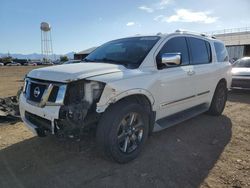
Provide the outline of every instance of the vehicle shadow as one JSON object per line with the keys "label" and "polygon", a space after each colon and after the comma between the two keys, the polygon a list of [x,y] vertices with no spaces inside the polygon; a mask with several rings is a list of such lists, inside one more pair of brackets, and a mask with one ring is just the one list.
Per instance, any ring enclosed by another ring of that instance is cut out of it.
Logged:
{"label": "vehicle shadow", "polygon": [[236,102],[250,104],[250,90],[237,90],[233,89],[235,90],[230,90],[228,94],[228,101],[232,102]]}
{"label": "vehicle shadow", "polygon": [[24,188],[34,187],[117,187],[199,187],[213,167],[231,138],[231,133],[232,124],[230,119],[226,116],[214,117],[206,115],[201,115],[160,132],[154,134],[149,138],[141,155],[135,160],[127,164],[122,165],[110,161],[103,158],[97,151],[93,135],[86,136],[81,142],[81,148],[79,152],[76,144],[69,142],[59,142],[56,138],[52,137],[41,138],[35,137],[13,145],[0,151],[0,187],[26,187]]}

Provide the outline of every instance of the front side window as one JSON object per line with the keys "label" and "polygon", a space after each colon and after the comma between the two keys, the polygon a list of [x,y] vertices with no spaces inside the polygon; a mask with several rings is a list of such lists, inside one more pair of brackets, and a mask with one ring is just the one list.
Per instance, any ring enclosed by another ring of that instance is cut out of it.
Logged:
{"label": "front side window", "polygon": [[136,37],[120,39],[109,42],[101,46],[95,50],[84,59],[84,61],[89,62],[100,62],[105,63],[120,64],[125,66],[125,67],[133,69],[134,68],[138,68],[142,62],[149,52],[160,38],[161,37],[153,36],[150,36],[146,37]]}
{"label": "front side window", "polygon": [[210,45],[207,41],[200,39],[199,39],[192,37],[188,37],[190,51],[191,53],[191,64],[206,64],[211,62],[211,49]]}
{"label": "front side window", "polygon": [[216,54],[218,63],[219,62],[223,62],[228,61],[229,57],[228,59],[228,54],[226,49],[223,43],[217,42],[214,43]]}
{"label": "front side window", "polygon": [[185,65],[189,64],[189,55],[186,41],[185,37],[174,37],[176,38],[172,38],[167,41],[160,51],[157,56],[157,65],[160,70],[164,65],[161,65],[161,58],[162,54],[167,53],[181,53],[181,65]]}

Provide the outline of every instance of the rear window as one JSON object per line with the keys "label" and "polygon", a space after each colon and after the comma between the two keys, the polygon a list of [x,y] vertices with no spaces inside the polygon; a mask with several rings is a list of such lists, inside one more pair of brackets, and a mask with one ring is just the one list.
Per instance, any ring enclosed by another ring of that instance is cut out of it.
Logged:
{"label": "rear window", "polygon": [[206,64],[211,62],[211,49],[210,44],[206,41],[204,40],[191,37],[188,38],[189,43],[189,47],[191,52],[191,64]]}
{"label": "rear window", "polygon": [[219,62],[224,62],[229,60],[227,51],[223,43],[217,42],[214,43],[216,54],[218,63]]}

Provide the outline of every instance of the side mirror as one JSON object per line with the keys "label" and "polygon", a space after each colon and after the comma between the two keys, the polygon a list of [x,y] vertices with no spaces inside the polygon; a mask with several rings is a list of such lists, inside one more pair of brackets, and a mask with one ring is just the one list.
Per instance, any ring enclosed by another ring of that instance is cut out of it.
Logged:
{"label": "side mirror", "polygon": [[161,55],[161,63],[166,65],[167,67],[176,66],[180,65],[181,63],[181,53],[165,53]]}

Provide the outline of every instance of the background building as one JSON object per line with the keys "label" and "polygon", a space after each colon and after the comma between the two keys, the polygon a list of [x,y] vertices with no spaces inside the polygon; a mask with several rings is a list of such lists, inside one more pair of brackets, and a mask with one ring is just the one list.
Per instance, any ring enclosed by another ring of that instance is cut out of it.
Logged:
{"label": "background building", "polygon": [[82,60],[83,59],[94,50],[96,49],[96,47],[92,47],[92,48],[87,49],[74,54],[74,59],[77,60]]}
{"label": "background building", "polygon": [[208,34],[214,35],[217,39],[222,40],[225,44],[227,48],[229,54],[229,58],[231,59],[234,58],[236,59],[241,58],[245,56],[250,56],[250,27],[245,27],[247,28],[240,28],[228,29],[216,31],[214,31]]}

